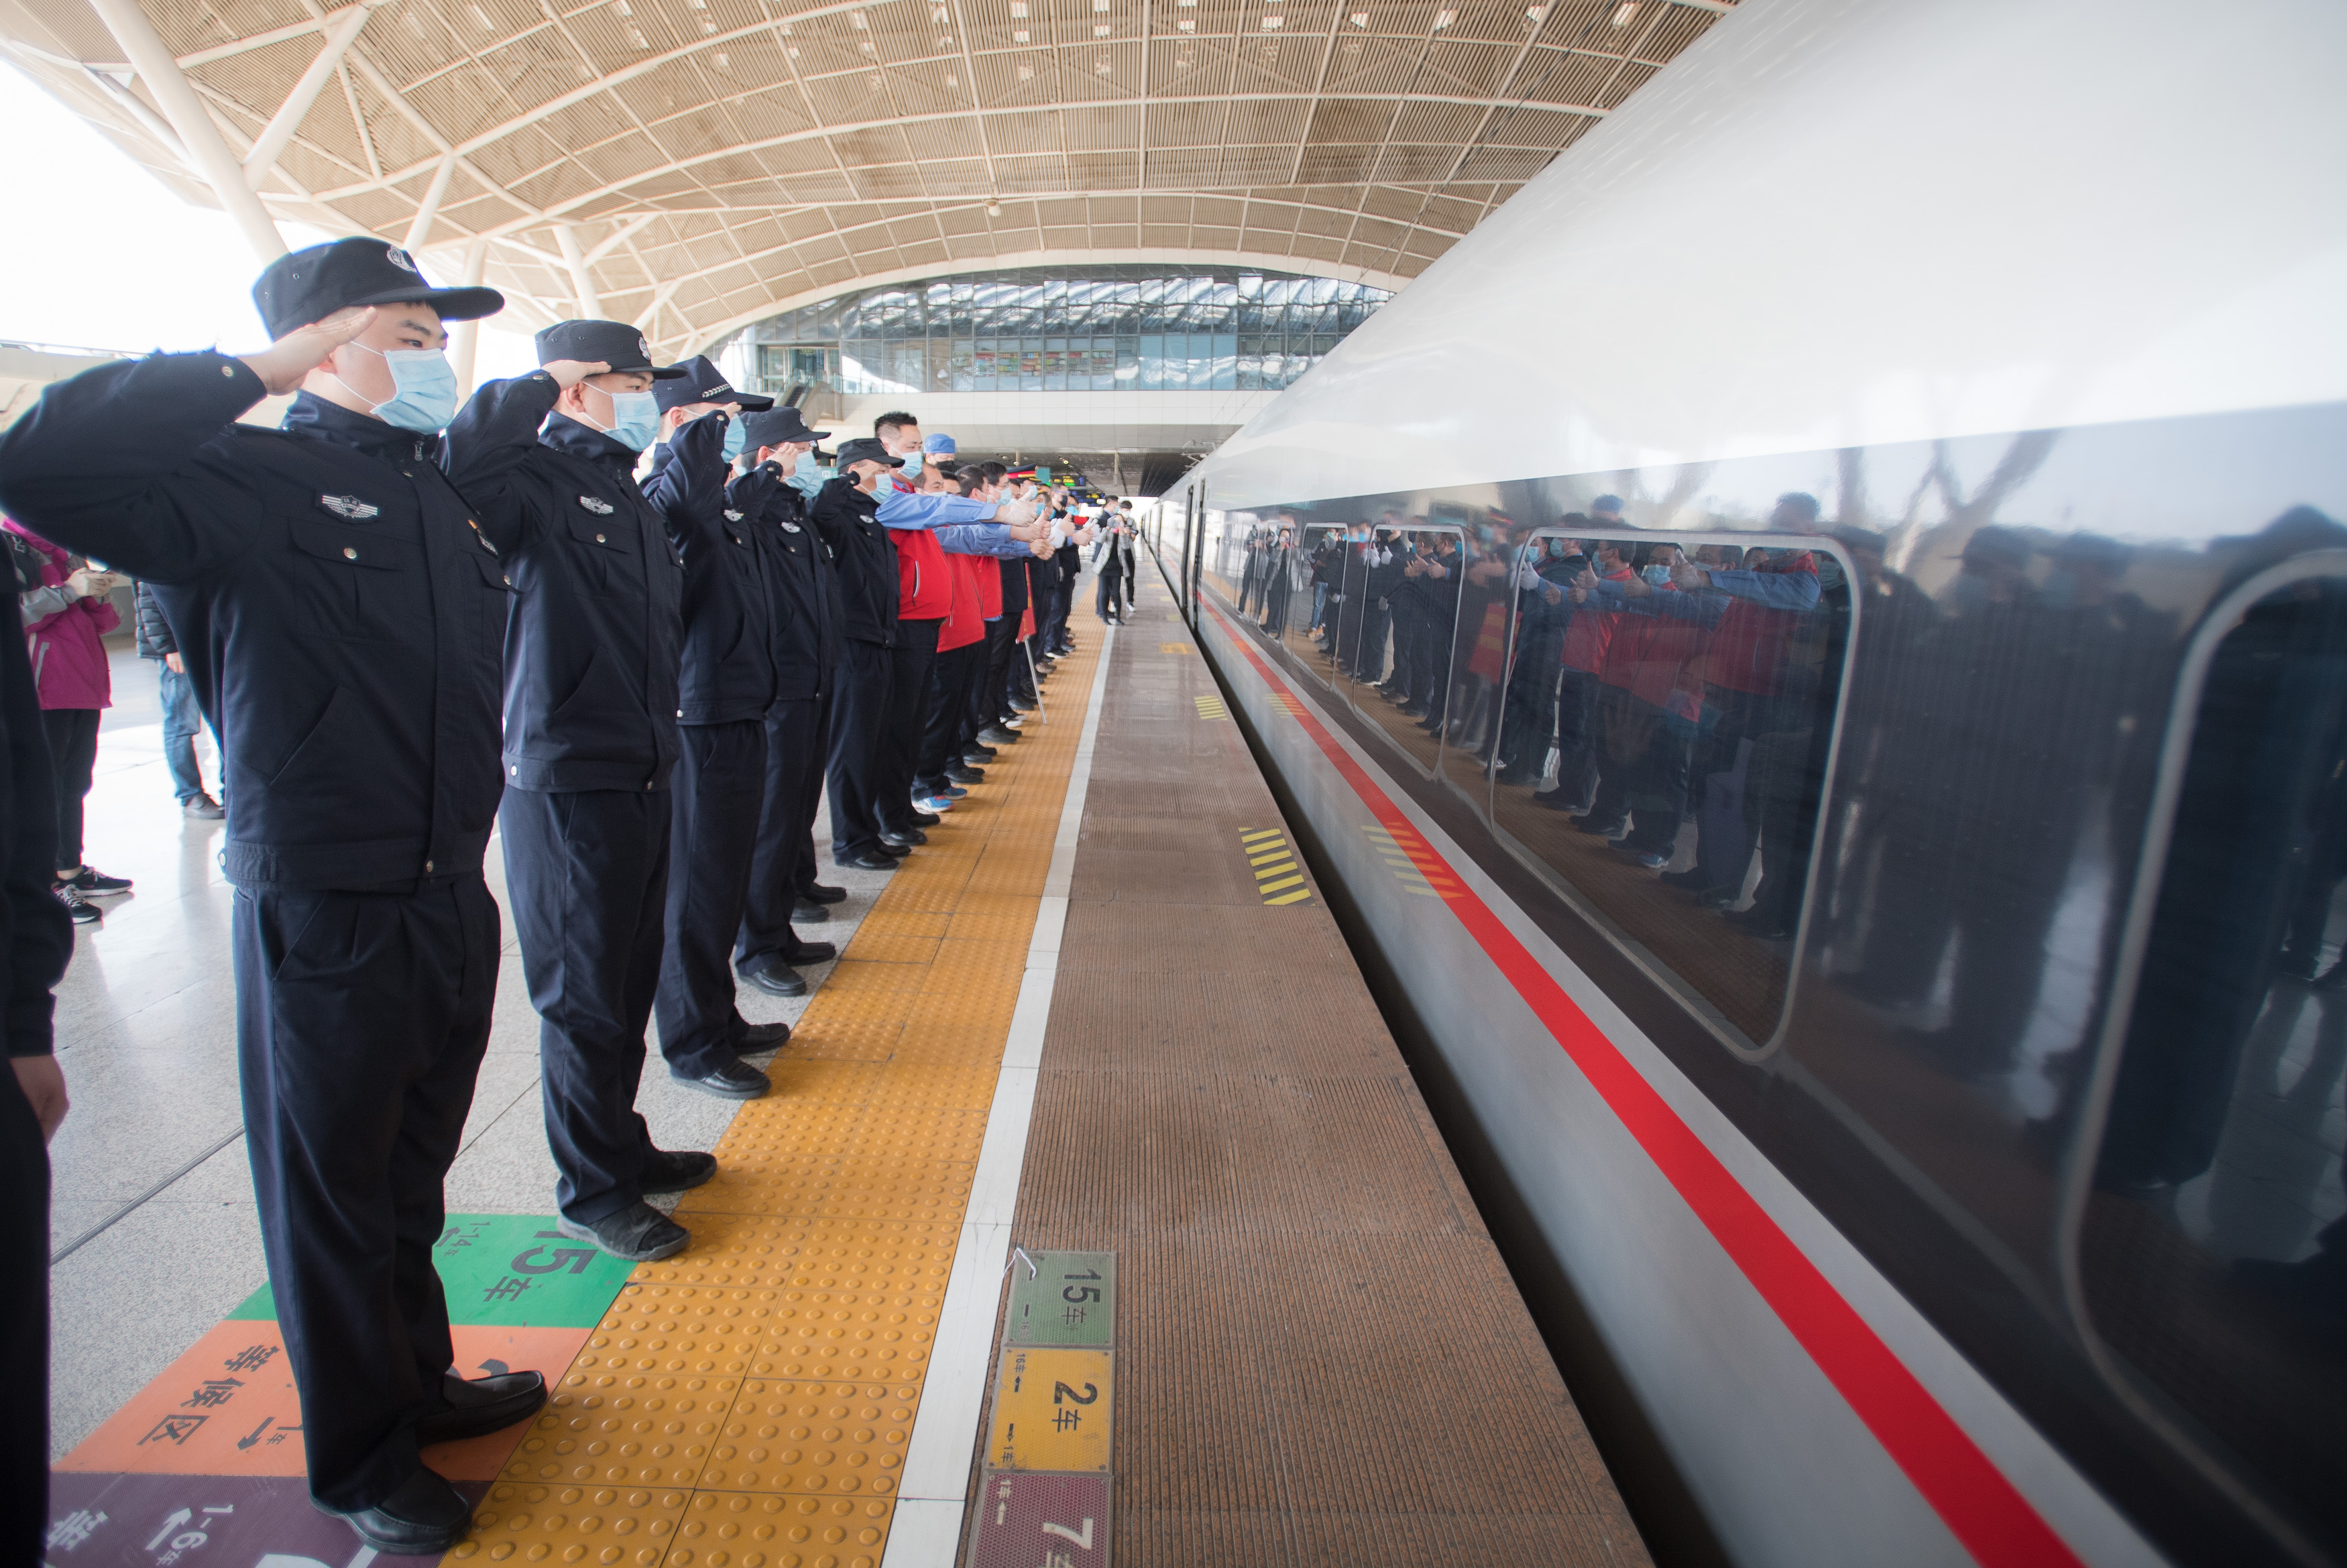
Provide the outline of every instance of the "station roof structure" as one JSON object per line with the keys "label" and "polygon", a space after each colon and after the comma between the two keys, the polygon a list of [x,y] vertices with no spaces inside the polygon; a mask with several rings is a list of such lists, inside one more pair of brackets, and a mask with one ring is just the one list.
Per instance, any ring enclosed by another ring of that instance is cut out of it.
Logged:
{"label": "station roof structure", "polygon": [[740,324],[863,284],[1073,260],[1237,262],[1399,288],[1702,34],[1735,0],[0,0],[0,50],[193,202],[227,207],[264,250],[281,218],[405,244],[439,282],[475,275],[505,290],[524,322],[588,312],[636,321],[668,354],[701,350]]}

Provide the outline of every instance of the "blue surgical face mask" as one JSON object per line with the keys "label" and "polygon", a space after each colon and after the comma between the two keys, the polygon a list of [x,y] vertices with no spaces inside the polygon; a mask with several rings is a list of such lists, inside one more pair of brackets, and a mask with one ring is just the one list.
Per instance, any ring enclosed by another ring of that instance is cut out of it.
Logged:
{"label": "blue surgical face mask", "polygon": [[739,457],[745,448],[746,432],[743,422],[736,417],[731,421],[723,437],[723,454],[724,460],[730,463]]}
{"label": "blue surgical face mask", "polygon": [[445,428],[459,406],[456,377],[444,352],[438,350],[406,350],[379,351],[354,342],[350,345],[375,354],[385,361],[393,379],[395,393],[391,399],[368,410],[373,417],[396,427],[422,433],[435,433]]}
{"label": "blue surgical face mask", "polygon": [[1667,585],[1671,579],[1671,569],[1658,563],[1645,567],[1642,575],[1645,582],[1651,585],[1657,586]]}
{"label": "blue surgical face mask", "polygon": [[614,423],[602,433],[631,451],[641,452],[651,444],[659,432],[661,412],[654,394],[649,391],[606,392],[613,405]]}

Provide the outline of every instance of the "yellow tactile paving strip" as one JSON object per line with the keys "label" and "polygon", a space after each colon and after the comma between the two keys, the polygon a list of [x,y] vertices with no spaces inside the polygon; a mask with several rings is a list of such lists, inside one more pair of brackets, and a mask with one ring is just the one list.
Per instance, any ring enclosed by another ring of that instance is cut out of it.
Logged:
{"label": "yellow tactile paving strip", "polygon": [[1098,653],[1094,647],[1063,662],[1051,689],[1055,722],[1036,719],[889,883],[771,1068],[774,1091],[744,1106],[718,1146],[719,1177],[687,1196],[676,1213],[695,1238],[683,1255],[638,1268],[490,1491],[452,1560],[661,1568],[877,1568],[1037,912]]}

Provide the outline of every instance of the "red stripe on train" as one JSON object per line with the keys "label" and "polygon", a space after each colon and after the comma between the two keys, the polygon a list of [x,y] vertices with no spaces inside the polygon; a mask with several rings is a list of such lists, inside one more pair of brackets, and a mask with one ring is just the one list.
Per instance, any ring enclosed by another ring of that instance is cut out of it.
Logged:
{"label": "red stripe on train", "polygon": [[[1602,1098],[1975,1561],[2000,1568],[2078,1568],[2080,1560],[1741,1184],[1460,878],[1459,891],[1442,901],[1537,1014]],[[1420,840],[1414,825],[1316,718],[1299,705],[1294,715],[1383,828]],[[1292,698],[1296,695],[1220,611],[1201,598],[1225,635],[1272,689]],[[1456,871],[1429,844],[1424,853],[1456,879]]]}

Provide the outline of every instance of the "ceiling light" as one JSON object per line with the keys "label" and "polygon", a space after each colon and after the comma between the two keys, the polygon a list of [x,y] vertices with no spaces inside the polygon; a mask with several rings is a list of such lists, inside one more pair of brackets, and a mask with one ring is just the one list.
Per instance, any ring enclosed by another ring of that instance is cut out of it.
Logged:
{"label": "ceiling light", "polygon": [[1095,69],[1097,74],[1107,76],[1112,74],[1112,62],[1106,58],[1102,58],[1096,62]]}
{"label": "ceiling light", "polygon": [[1438,31],[1447,29],[1456,21],[1458,13],[1453,9],[1443,9],[1439,13],[1434,25],[1434,30]]}
{"label": "ceiling light", "polygon": [[1366,29],[1368,23],[1368,13],[1353,13],[1348,19],[1356,28]]}
{"label": "ceiling light", "polygon": [[1185,32],[1194,32],[1196,25],[1194,19],[1182,18],[1177,21],[1177,29]]}
{"label": "ceiling light", "polygon": [[1001,206],[999,199],[989,201],[986,209],[987,214],[989,218],[999,218],[1001,213]]}
{"label": "ceiling light", "polygon": [[1529,5],[1524,13],[1527,19],[1537,25],[1545,19],[1548,10],[1548,5],[1544,4]]}
{"label": "ceiling light", "polygon": [[1274,15],[1262,17],[1261,26],[1264,31],[1271,31],[1279,29],[1283,25],[1284,20],[1280,15]]}
{"label": "ceiling light", "polygon": [[853,26],[858,30],[868,30],[868,25],[865,15],[860,11],[851,11],[849,15]]}
{"label": "ceiling light", "polygon": [[1616,7],[1610,19],[1611,25],[1617,28],[1627,26],[1635,17],[1639,8],[1639,0],[1625,0]]}
{"label": "ceiling light", "polygon": [[1112,30],[1110,25],[1104,24],[1097,24],[1094,27],[1094,36],[1099,37],[1105,37],[1109,36]]}
{"label": "ceiling light", "polygon": [[1012,36],[1014,43],[1024,44],[1030,42],[1030,36],[1029,30],[1015,30]]}
{"label": "ceiling light", "polygon": [[1016,72],[1018,78],[1021,81],[1026,81],[1031,79],[1033,72],[1030,65],[1022,63],[1017,66]]}

